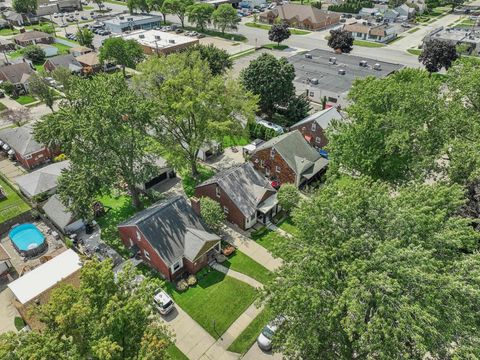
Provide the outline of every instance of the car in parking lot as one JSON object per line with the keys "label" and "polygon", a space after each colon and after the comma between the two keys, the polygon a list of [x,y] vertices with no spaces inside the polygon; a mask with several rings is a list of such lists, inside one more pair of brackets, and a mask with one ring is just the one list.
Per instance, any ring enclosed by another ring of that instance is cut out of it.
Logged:
{"label": "car in parking lot", "polygon": [[172,299],[165,291],[161,290],[154,296],[154,305],[161,315],[166,315],[171,312],[174,308],[174,303]]}
{"label": "car in parking lot", "polygon": [[178,28],[174,31],[178,34],[179,34],[183,32],[184,30],[180,28]]}
{"label": "car in parking lot", "polygon": [[84,16],[81,16],[81,20],[88,20],[88,17]]}
{"label": "car in parking lot", "polygon": [[205,38],[206,35],[205,34],[201,34],[201,33],[197,35],[197,37],[198,39]]}

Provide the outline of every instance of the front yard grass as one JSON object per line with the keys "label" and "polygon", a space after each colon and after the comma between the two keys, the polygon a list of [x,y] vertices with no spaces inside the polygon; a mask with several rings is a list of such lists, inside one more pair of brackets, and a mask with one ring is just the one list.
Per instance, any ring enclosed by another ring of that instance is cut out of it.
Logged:
{"label": "front yard grass", "polygon": [[13,189],[13,188],[2,179],[0,179],[0,185],[5,193],[7,198],[0,201],[0,223],[4,222],[21,214],[24,213],[30,209],[30,207]]}
{"label": "front yard grass", "polygon": [[198,165],[199,177],[195,178],[191,175],[189,171],[185,170],[180,175],[182,179],[182,184],[185,192],[188,197],[192,197],[194,194],[195,187],[202,182],[208,179],[214,175],[214,170],[208,167]]}
{"label": "front yard grass", "polygon": [[228,348],[227,350],[233,352],[243,354],[247,352],[254,343],[256,339],[262,330],[265,326],[271,319],[271,312],[269,308],[265,307],[257,316],[234,341]]}
{"label": "front yard grass", "polygon": [[419,56],[421,54],[422,50],[418,49],[408,49],[407,52],[413,55]]}
{"label": "front yard grass", "polygon": [[288,48],[288,46],[286,45],[281,45],[275,44],[271,43],[273,44],[267,44],[263,45],[263,47],[269,49],[273,50],[277,50],[282,51]]}
{"label": "front yard grass", "polygon": [[14,29],[15,30],[13,30],[9,28],[2,28],[4,29],[0,29],[0,34],[1,36],[5,36],[12,35],[16,33],[19,33],[19,31]]}
{"label": "front yard grass", "polygon": [[279,256],[281,259],[281,254],[279,254],[277,247],[279,243],[289,240],[277,232],[271,230],[265,227],[251,233],[251,238],[257,242],[257,243],[265,248],[275,256]]}
{"label": "front yard grass", "polygon": [[171,360],[188,360],[188,358],[179,348],[174,345],[170,345],[167,349],[167,353],[170,357]]}
{"label": "front yard grass", "polygon": [[273,277],[273,273],[260,264],[255,261],[245,254],[238,250],[236,250],[232,255],[228,257],[227,261],[223,262],[222,265],[226,267],[244,274],[253,278],[263,284],[267,284]]}
{"label": "front yard grass", "polygon": [[223,137],[222,146],[224,149],[229,147],[238,146],[244,146],[250,143],[249,139],[245,136],[230,136],[228,135]]}
{"label": "front yard grass", "polygon": [[416,28],[411,29],[406,32],[410,33],[414,33],[418,31],[419,30],[421,29],[418,27],[414,27]]}
{"label": "front yard grass", "polygon": [[353,44],[359,46],[373,48],[385,47],[385,44],[368,41],[360,40],[354,40]]}
{"label": "front yard grass", "polygon": [[19,104],[24,105],[26,105],[34,102],[38,100],[34,97],[29,95],[22,95],[15,99]]}
{"label": "front yard grass", "polygon": [[287,217],[278,224],[277,225],[279,228],[292,235],[296,236],[299,234],[298,229],[294,223],[291,217]]}
{"label": "front yard grass", "polygon": [[57,48],[58,50],[58,54],[61,55],[65,54],[69,54],[69,51],[71,47],[64,44],[58,43],[52,43],[51,45]]}
{"label": "front yard grass", "polygon": [[[244,24],[246,26],[254,28],[257,28],[269,31],[272,25],[256,23],[250,22],[248,22]],[[305,35],[310,33],[309,31],[292,28],[289,28],[291,34],[294,35]]]}
{"label": "front yard grass", "polygon": [[257,293],[255,289],[249,285],[239,280],[235,279],[215,270],[212,270],[203,276],[199,276],[197,285],[190,288],[184,292],[178,292],[170,282],[166,286],[166,290],[173,298],[177,305],[185,311],[211,335],[217,340],[230,326],[253,302],[256,299]]}

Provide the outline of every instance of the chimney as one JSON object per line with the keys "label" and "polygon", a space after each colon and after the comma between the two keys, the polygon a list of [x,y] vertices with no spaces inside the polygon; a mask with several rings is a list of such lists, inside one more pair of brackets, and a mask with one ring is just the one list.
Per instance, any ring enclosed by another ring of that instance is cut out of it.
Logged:
{"label": "chimney", "polygon": [[196,198],[197,197],[193,197],[189,200],[191,201],[191,205],[192,209],[196,215],[200,216],[200,199]]}

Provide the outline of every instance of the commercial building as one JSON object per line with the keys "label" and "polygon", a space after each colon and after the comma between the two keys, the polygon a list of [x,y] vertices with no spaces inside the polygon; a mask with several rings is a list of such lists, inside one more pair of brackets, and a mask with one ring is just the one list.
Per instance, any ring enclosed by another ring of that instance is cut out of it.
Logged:
{"label": "commercial building", "polygon": [[306,5],[285,4],[266,11],[260,14],[260,21],[265,23],[272,24],[278,21],[285,23],[292,27],[302,28],[312,30],[318,30],[330,27],[339,24],[341,15],[340,13],[322,10],[312,6]]}
{"label": "commercial building", "polygon": [[476,31],[471,29],[455,28],[445,28],[441,27],[434,30],[427,35],[423,40],[424,44],[427,40],[435,39],[455,45],[467,45],[469,49],[467,52],[472,55],[478,55],[480,52],[480,31]]}
{"label": "commercial building", "polygon": [[163,17],[156,15],[121,15],[112,19],[106,20],[104,22],[106,29],[107,29],[114,33],[122,33],[126,31],[132,31],[142,29],[152,29],[160,26]]}
{"label": "commercial building", "polygon": [[38,0],[38,7],[35,13],[39,16],[43,16],[50,15],[55,13],[73,11],[78,10],[82,10],[82,5],[80,0]]}
{"label": "commercial building", "polygon": [[198,44],[199,40],[198,39],[157,30],[138,30],[122,36],[125,40],[132,39],[136,40],[142,47],[145,54],[149,55],[154,54],[163,54],[165,55],[182,50],[193,45]]}
{"label": "commercial building", "polygon": [[356,56],[345,54],[337,54],[331,51],[316,49],[304,54],[300,54],[290,57],[289,61],[294,65],[295,69],[296,77],[294,82],[296,87],[297,93],[305,93],[309,100],[320,103],[325,98],[328,104],[334,106],[344,107],[348,104],[346,96],[355,79],[360,79],[370,76],[382,78],[402,68],[404,65],[380,61],[375,59]]}
{"label": "commercial building", "polygon": [[344,30],[350,33],[355,40],[364,40],[377,42],[384,43],[394,39],[397,35],[395,28],[391,26],[382,24],[380,25],[373,25],[365,21],[361,21],[344,25]]}

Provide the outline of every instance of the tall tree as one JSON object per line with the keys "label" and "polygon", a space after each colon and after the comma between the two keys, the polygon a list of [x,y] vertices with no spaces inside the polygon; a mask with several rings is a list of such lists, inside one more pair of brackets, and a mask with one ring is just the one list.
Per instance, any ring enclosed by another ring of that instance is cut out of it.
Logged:
{"label": "tall tree", "polygon": [[163,8],[162,12],[171,14],[175,14],[179,19],[181,23],[182,28],[184,27],[185,15],[186,17],[188,7],[194,4],[194,0],[165,0],[163,4]]}
{"label": "tall tree", "polygon": [[301,198],[300,193],[296,186],[293,184],[286,183],[281,186],[277,194],[279,204],[285,212],[289,212],[293,209],[298,206]]}
{"label": "tall tree", "polygon": [[206,45],[198,44],[192,47],[189,47],[184,51],[188,53],[198,52],[201,59],[207,61],[212,75],[223,75],[227,70],[232,68],[234,62],[230,59],[230,55],[224,50],[219,48],[212,44]]}
{"label": "tall tree", "polygon": [[474,358],[480,356],[480,338],[476,330],[480,324],[480,318],[476,309],[480,299],[480,259],[478,251],[480,236],[471,226],[472,219],[459,218],[456,214],[463,201],[463,190],[456,186],[409,185],[396,190],[395,195],[388,186],[366,179],[344,179],[323,188],[311,201],[303,202],[299,210],[294,211],[294,220],[300,232],[295,241],[279,243],[284,255],[284,265],[271,284],[267,285],[266,298],[274,316],[280,315],[287,319],[275,334],[274,342],[288,359],[419,359],[430,357],[439,359]]}
{"label": "tall tree", "polygon": [[441,83],[425,71],[418,69],[404,69],[384,79],[368,78],[356,81],[349,94],[352,103],[347,109],[349,122],[334,122],[328,134],[329,142],[329,157],[334,160],[332,170],[336,165],[353,174],[364,174],[374,178],[392,182],[403,181],[425,177],[434,169],[440,152],[443,148],[444,140],[447,135],[444,130],[445,111],[440,89]]}
{"label": "tall tree", "polygon": [[78,28],[78,30],[76,34],[77,40],[80,45],[85,46],[91,48],[93,47],[93,41],[94,35],[92,31],[90,29],[86,28]]}
{"label": "tall tree", "polygon": [[277,25],[275,24],[269,29],[268,33],[268,37],[270,41],[273,41],[277,43],[277,46],[280,46],[280,43],[289,38],[291,34],[289,28],[287,24],[281,24]]}
{"label": "tall tree", "polygon": [[[68,68],[64,67],[59,67],[54,70],[54,71],[50,72],[50,76],[58,83],[64,87],[60,90],[65,93],[68,93],[70,86],[70,82],[72,81],[73,77],[72,73],[71,72]],[[68,95],[66,99],[69,99]]]}
{"label": "tall tree", "polygon": [[40,64],[44,62],[46,57],[45,52],[42,48],[37,45],[29,45],[22,49],[22,53],[24,57],[30,60],[34,63],[36,64]]}
{"label": "tall tree", "polygon": [[211,19],[214,9],[213,5],[205,3],[196,3],[191,5],[187,8],[187,12],[188,20],[191,24],[195,24],[198,29],[203,31],[207,25],[211,23]]}
{"label": "tall tree", "polygon": [[62,285],[52,291],[48,302],[35,309],[37,317],[44,323],[46,328],[41,332],[36,331],[4,334],[0,335],[0,355],[2,359],[18,360],[25,359],[118,359],[132,360],[136,359],[157,360],[169,359],[166,350],[171,343],[168,332],[154,316],[152,301],[154,293],[160,285],[158,280],[150,279],[139,282],[134,280],[139,274],[132,266],[128,266],[114,278],[111,261],[98,262],[94,261],[87,261],[81,271],[79,288],[72,285]]}
{"label": "tall tree", "polygon": [[54,110],[53,108],[56,92],[50,86],[45,79],[37,74],[33,74],[29,80],[29,91],[39,99],[46,104],[53,114]]}
{"label": "tall tree", "polygon": [[432,39],[427,41],[423,45],[422,51],[419,56],[419,60],[431,74],[433,72],[438,72],[442,67],[448,70],[452,64],[458,57],[455,45],[436,39]]}
{"label": "tall tree", "polygon": [[94,3],[97,4],[97,5],[100,11],[101,9],[102,11],[103,6],[104,8],[103,2],[104,4],[104,0],[93,0]]}
{"label": "tall tree", "polygon": [[200,214],[202,218],[205,222],[213,231],[218,232],[221,228],[223,224],[226,219],[225,213],[222,208],[218,202],[208,197],[202,197],[200,200]]}
{"label": "tall tree", "polygon": [[36,0],[13,0],[12,2],[12,6],[13,8],[16,12],[26,14],[31,13],[35,13],[36,10],[38,6],[38,4]]}
{"label": "tall tree", "polygon": [[353,38],[350,33],[346,31],[341,29],[335,30],[330,30],[330,36],[328,40],[328,46],[335,50],[339,50],[343,53],[350,53],[353,48]]}
{"label": "tall tree", "polygon": [[243,132],[238,118],[253,119],[257,99],[234,80],[226,80],[220,76],[213,76],[210,71],[208,63],[200,58],[199,53],[188,54],[184,53],[170,55],[164,58],[151,58],[140,66],[141,73],[133,79],[139,92],[144,93],[155,103],[158,116],[153,125],[156,131],[156,136],[164,147],[168,158],[179,167],[189,166],[193,176],[198,176],[197,161],[197,156],[201,147],[213,140],[222,140],[224,135]]}
{"label": "tall tree", "polygon": [[135,68],[138,63],[145,58],[141,45],[136,41],[132,39],[126,40],[120,37],[113,37],[105,40],[99,52],[99,59],[102,64],[105,62],[111,62],[122,66],[123,75],[126,76],[126,67]]}
{"label": "tall tree", "polygon": [[276,59],[273,55],[264,53],[256,59],[250,62],[249,66],[241,71],[241,79],[246,89],[260,96],[260,100],[259,104],[262,111],[271,119],[272,116],[279,105],[286,106],[295,92],[293,82],[295,75],[295,71],[293,65],[285,58]]}
{"label": "tall tree", "polygon": [[[69,159],[72,165],[66,174],[76,172],[67,177],[70,182],[65,184],[69,191],[60,186],[60,195],[71,199],[65,204],[77,215],[82,207],[88,210],[97,195],[107,192],[120,181],[124,182],[132,198],[133,205],[137,208],[142,208],[137,185],[151,177],[154,170],[153,161],[146,152],[147,142],[146,130],[151,119],[150,103],[140,98],[133,93],[124,79],[119,75],[110,75],[102,74],[89,79],[73,79],[68,95],[71,101],[61,107],[59,111],[35,124],[35,135],[38,140],[51,146],[60,146]],[[90,185],[84,182],[98,184],[95,194],[89,194]],[[87,195],[92,195],[91,200],[80,191],[83,186]]]}
{"label": "tall tree", "polygon": [[167,24],[166,18],[167,12],[165,12],[163,8],[164,0],[147,0],[147,3],[151,11],[157,11],[161,12],[164,22],[164,24]]}
{"label": "tall tree", "polygon": [[226,29],[237,30],[237,26],[240,20],[235,9],[229,4],[222,4],[212,13],[212,18],[214,26],[219,29],[224,34]]}

